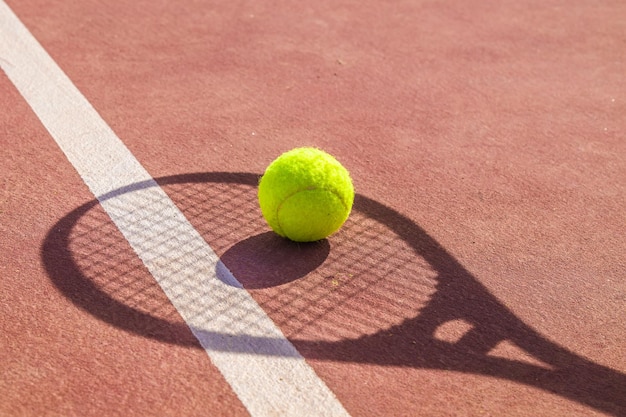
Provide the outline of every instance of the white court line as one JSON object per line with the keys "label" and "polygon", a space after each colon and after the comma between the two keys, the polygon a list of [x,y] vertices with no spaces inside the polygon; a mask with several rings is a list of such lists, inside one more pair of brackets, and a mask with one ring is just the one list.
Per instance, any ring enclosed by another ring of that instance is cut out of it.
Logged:
{"label": "white court line", "polygon": [[[347,412],[333,394],[260,307],[223,266],[214,252],[70,80],[4,2],[0,0],[0,65],[62,150],[111,218],[165,292],[252,416],[348,416]],[[153,186],[116,194],[117,189],[143,181],[152,182]],[[228,285],[218,278],[216,273],[226,274],[233,285]]]}

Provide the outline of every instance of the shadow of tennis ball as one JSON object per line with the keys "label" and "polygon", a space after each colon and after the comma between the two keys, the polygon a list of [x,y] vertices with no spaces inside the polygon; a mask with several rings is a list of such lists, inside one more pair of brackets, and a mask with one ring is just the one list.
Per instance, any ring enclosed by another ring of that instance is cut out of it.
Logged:
{"label": "shadow of tennis ball", "polygon": [[330,249],[330,243],[325,239],[320,241],[307,243],[296,243],[283,238],[272,232],[265,232],[245,239],[235,244],[221,256],[221,261],[245,288],[252,289],[259,289],[277,286],[288,283],[303,277],[320,266],[328,256]]}

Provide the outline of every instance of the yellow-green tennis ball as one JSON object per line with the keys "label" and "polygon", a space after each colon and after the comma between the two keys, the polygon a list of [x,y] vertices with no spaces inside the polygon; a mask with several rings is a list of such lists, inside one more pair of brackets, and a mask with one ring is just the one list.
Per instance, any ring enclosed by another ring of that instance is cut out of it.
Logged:
{"label": "yellow-green tennis ball", "polygon": [[261,211],[269,226],[279,235],[298,242],[309,242],[324,239],[338,230],[349,216],[354,200],[354,188],[348,171],[331,155],[318,149],[305,147],[293,149],[281,155],[269,165],[259,183],[258,195]]}

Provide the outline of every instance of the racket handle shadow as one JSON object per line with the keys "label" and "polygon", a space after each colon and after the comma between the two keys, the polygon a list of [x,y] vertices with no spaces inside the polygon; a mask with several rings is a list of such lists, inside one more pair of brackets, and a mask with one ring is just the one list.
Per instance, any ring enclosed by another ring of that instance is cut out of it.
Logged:
{"label": "racket handle shadow", "polygon": [[[459,303],[458,295],[467,294],[468,286],[453,286],[437,293],[428,305],[418,315],[384,331],[354,339],[331,343],[304,341],[293,341],[295,345],[305,358],[377,364],[384,366],[393,366],[440,370],[482,375],[515,382],[541,389],[614,416],[626,417],[626,375],[620,372],[584,358],[547,339],[518,318],[467,273],[463,270],[457,278],[461,283],[466,282],[471,288],[471,303]],[[453,343],[436,337],[437,329],[444,324],[456,320],[462,320],[473,327]],[[490,354],[501,341],[511,343],[536,360],[531,362],[506,358]]]}

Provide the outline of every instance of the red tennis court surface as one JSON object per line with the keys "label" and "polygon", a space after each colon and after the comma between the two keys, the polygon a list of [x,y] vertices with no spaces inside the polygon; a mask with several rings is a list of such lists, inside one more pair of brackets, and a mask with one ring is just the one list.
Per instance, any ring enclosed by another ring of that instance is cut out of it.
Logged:
{"label": "red tennis court surface", "polygon": [[[266,401],[273,413],[261,413],[244,399],[247,390],[272,380],[240,368],[243,380],[233,381],[222,364],[206,352],[270,363],[297,360],[273,348],[279,339],[259,336],[259,314],[232,300],[215,320],[241,324],[245,331],[221,345],[220,334],[203,333],[179,307],[206,302],[204,294],[188,287],[173,295],[159,285],[124,228],[108,216],[116,202],[162,189],[245,290],[217,271],[197,271],[222,279],[225,290],[251,296],[301,356],[338,408],[310,406],[307,415],[381,416],[626,416],[626,3],[620,0],[420,1],[323,0],[311,3],[280,1],[80,1],[4,0],[155,181],[132,181],[108,194],[94,196],[86,185],[90,180],[65,155],[30,101],[33,93],[16,87],[13,58],[0,54],[0,245],[0,416],[195,416],[288,415],[289,403],[306,402],[308,387],[295,386]],[[350,219],[337,235],[311,245],[294,245],[270,233],[256,204],[256,184],[265,167],[280,153],[298,146],[317,146],[336,156],[351,173],[358,194]],[[145,247],[170,245],[172,253],[196,254],[183,235],[158,244],[153,238],[176,230],[167,216],[154,220],[156,200],[135,210],[129,227]],[[1,12],[0,50],[28,55],[27,47],[8,43],[7,12]],[[108,154],[105,143],[79,158]],[[69,129],[81,116],[63,113]],[[181,260],[180,271],[189,271],[196,264]]]}

